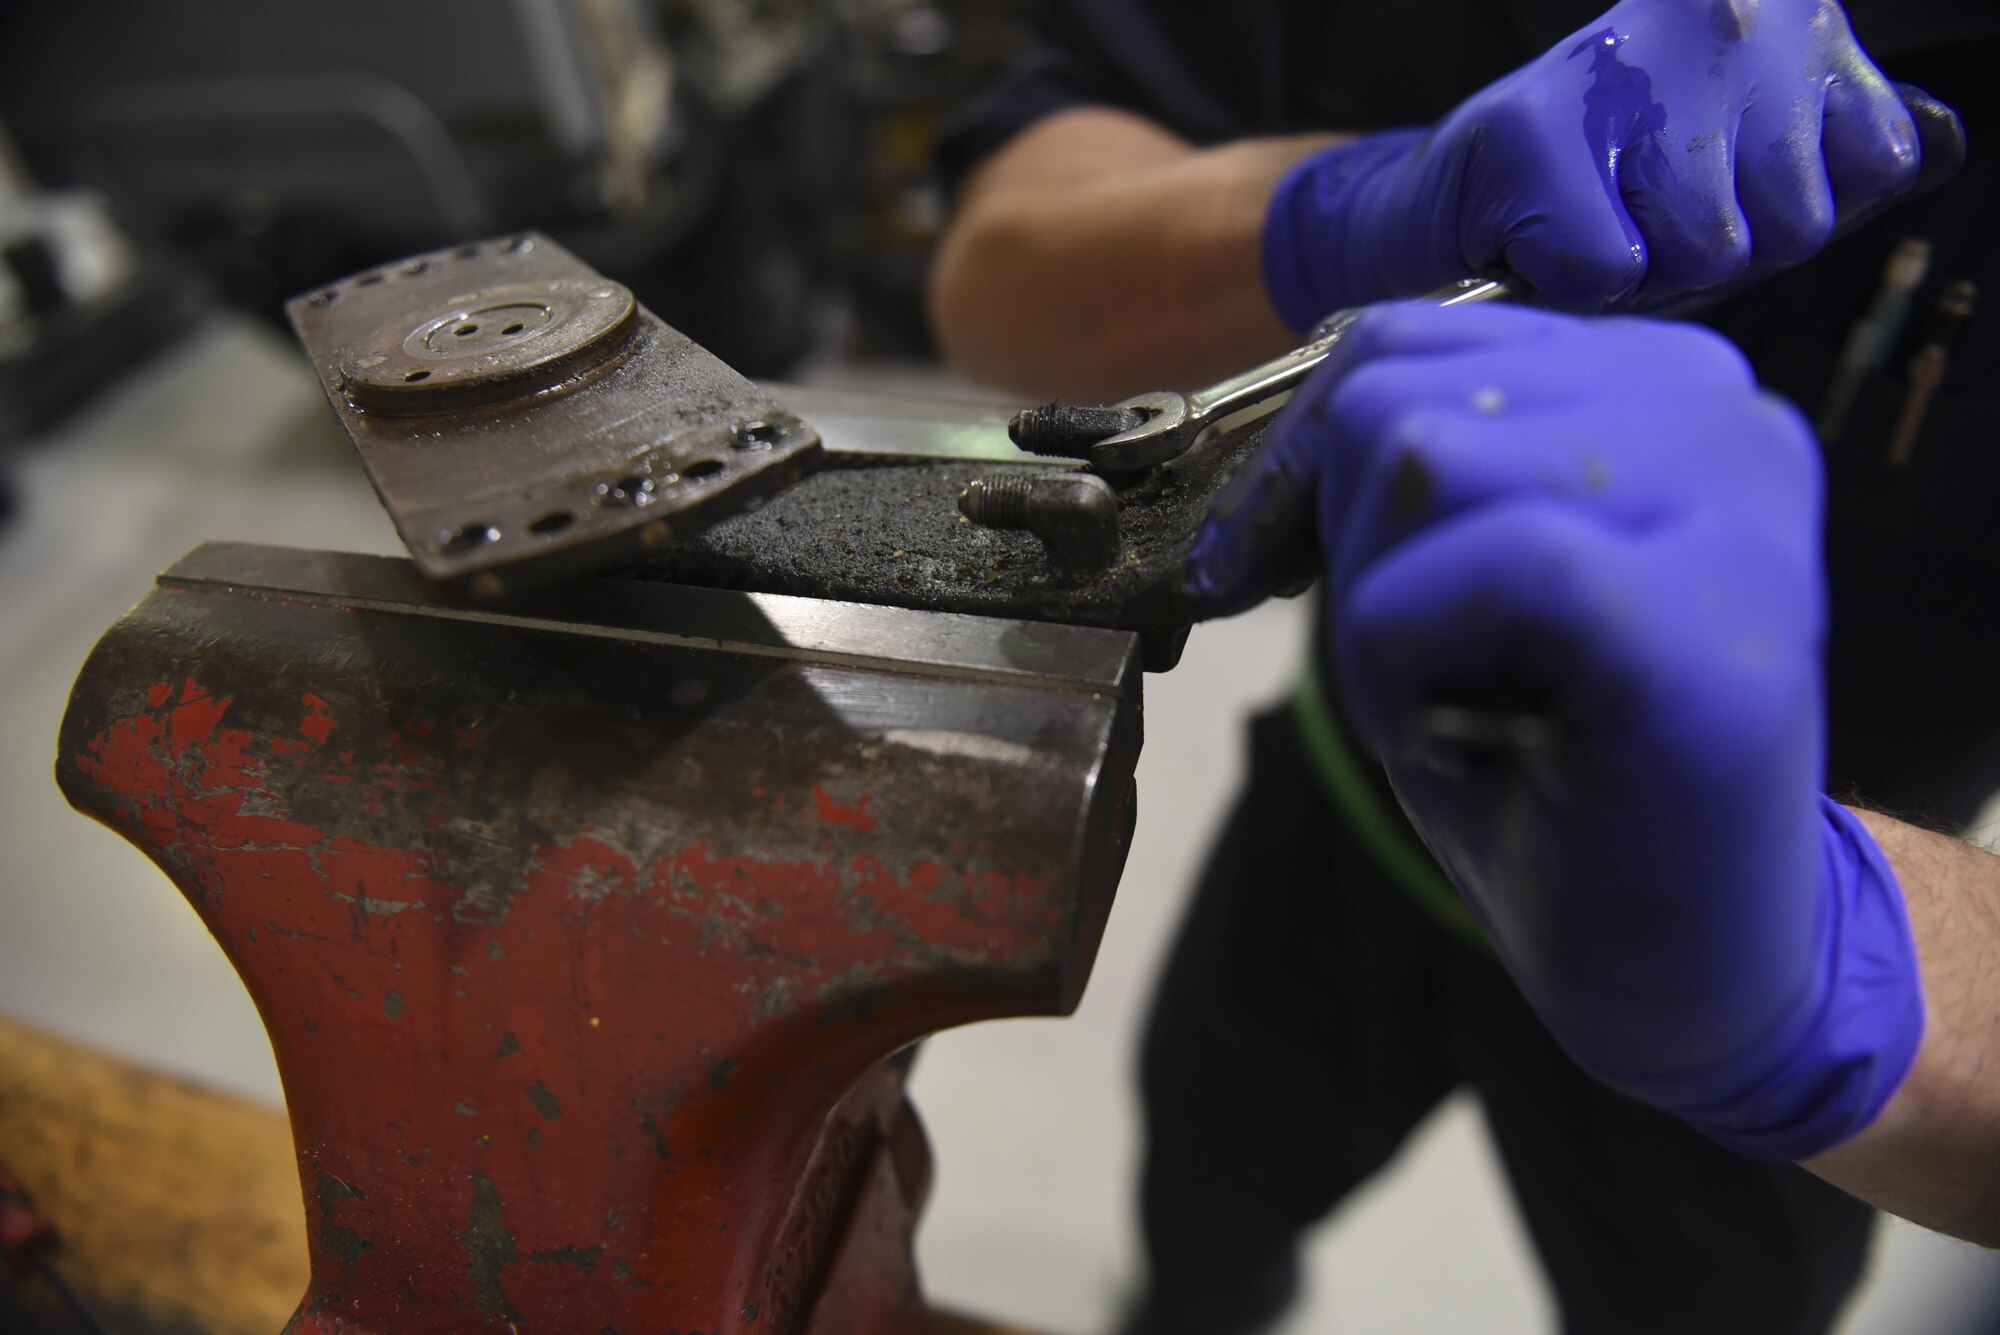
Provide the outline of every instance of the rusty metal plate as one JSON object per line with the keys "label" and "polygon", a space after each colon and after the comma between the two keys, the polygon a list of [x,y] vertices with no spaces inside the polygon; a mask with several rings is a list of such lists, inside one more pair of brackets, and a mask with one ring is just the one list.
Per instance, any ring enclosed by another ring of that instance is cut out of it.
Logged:
{"label": "rusty metal plate", "polygon": [[764,501],[816,467],[823,453],[817,433],[772,397],[640,306],[624,286],[603,278],[544,236],[528,234],[434,252],[361,274],[292,301],[287,312],[400,535],[426,576],[487,601],[577,573],[624,564]]}

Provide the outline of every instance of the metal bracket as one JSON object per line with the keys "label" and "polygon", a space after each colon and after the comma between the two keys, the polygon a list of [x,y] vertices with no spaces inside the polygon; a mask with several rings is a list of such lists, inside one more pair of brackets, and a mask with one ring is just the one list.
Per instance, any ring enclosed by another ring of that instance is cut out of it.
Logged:
{"label": "metal bracket", "polygon": [[527,234],[416,256],[293,300],[287,311],[404,542],[427,577],[486,600],[583,572],[624,564],[754,505],[804,477],[821,459],[819,436],[776,400],[637,304],[630,290],[597,274],[543,235]]}
{"label": "metal bracket", "polygon": [[1137,631],[1149,671],[1173,667],[1194,619],[1183,570],[1195,534],[1233,472],[1256,447],[1269,420],[1216,428],[1168,463],[1101,480],[1078,473],[1076,461],[1037,458],[1008,442],[1008,413],[969,405],[752,385],[545,238],[528,236],[405,260],[293,301],[290,313],[383,500],[426,577],[486,602],[521,594],[574,573],[623,567],[642,580]]}

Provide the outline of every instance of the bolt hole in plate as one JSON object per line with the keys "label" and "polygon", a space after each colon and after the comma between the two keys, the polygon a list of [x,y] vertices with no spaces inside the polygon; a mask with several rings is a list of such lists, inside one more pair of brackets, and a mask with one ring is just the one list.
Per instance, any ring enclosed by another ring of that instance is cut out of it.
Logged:
{"label": "bolt hole in plate", "polygon": [[599,506],[632,508],[648,506],[663,496],[666,490],[679,480],[675,474],[669,473],[662,475],[630,475],[608,482],[598,484],[594,491],[594,499]]}
{"label": "bolt hole in plate", "polygon": [[785,436],[785,429],[782,424],[762,421],[753,421],[737,426],[731,442],[736,449],[749,452],[767,451]]}
{"label": "bolt hole in plate", "polygon": [[493,349],[504,349],[513,341],[548,329],[557,317],[556,308],[549,303],[522,302],[508,305],[485,305],[468,313],[460,320],[440,325],[427,336],[424,342],[424,351],[437,356],[452,356]]}
{"label": "bolt hole in plate", "polygon": [[477,598],[490,598],[644,558],[670,532],[681,539],[765,500],[820,464],[819,435],[768,394],[639,306],[628,289],[593,272],[545,236],[526,234],[460,245],[383,266],[291,302],[289,314],[405,543],[427,576]]}
{"label": "bolt hole in plate", "polygon": [[440,554],[457,555],[474,551],[500,541],[502,533],[498,526],[484,521],[478,521],[440,531],[435,540],[435,548]]}

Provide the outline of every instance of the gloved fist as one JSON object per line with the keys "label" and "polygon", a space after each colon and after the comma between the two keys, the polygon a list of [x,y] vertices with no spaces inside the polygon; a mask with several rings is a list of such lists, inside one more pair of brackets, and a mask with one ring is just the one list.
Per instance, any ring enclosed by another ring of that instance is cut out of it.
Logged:
{"label": "gloved fist", "polygon": [[1274,195],[1263,236],[1266,285],[1280,315],[1302,332],[1336,309],[1430,291],[1462,276],[1506,268],[1528,282],[1547,305],[1575,311],[1653,310],[1736,285],[1813,255],[1833,233],[1885,207],[1916,184],[1920,153],[1916,128],[1898,93],[1862,52],[1835,0],[1624,0],[1596,22],[1477,94],[1434,127],[1384,132],[1326,150],[1293,169]]}
{"label": "gloved fist", "polygon": [[[1586,322],[1524,309],[1387,306],[1368,312],[1292,406],[1196,542],[1190,584],[1211,611],[1245,604],[1279,529],[1304,510],[1315,520],[1340,695],[1363,743],[1381,759],[1415,827],[1463,895],[1532,1006],[1576,1060],[1603,1080],[1750,1155],[1796,1160],[1828,1148],[1868,1125],[1907,1073],[1923,1029],[1917,966],[1899,889],[1886,860],[1850,813],[1821,796],[1824,738],[1821,654],[1826,602],[1819,552],[1821,481],[1815,445],[1795,411],[1758,390],[1741,356],[1712,333],[1626,318]],[[1493,705],[1540,715],[1518,745],[1466,747],[1461,723]]]}

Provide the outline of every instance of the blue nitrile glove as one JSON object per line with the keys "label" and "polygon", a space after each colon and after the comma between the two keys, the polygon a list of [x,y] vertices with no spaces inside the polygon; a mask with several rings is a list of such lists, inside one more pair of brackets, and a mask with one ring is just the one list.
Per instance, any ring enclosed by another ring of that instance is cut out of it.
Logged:
{"label": "blue nitrile glove", "polygon": [[1276,189],[1262,242],[1266,287],[1279,314],[1302,333],[1335,309],[1432,291],[1460,277],[1505,268],[1531,284],[1545,304],[1569,310],[1660,309],[1700,293],[1729,287],[1813,255],[1833,232],[1885,207],[1915,185],[1920,159],[1916,128],[1897,94],[1856,43],[1841,8],[1830,0],[1625,0],[1595,22],[1470,98],[1434,127],[1387,131],[1325,150],[1297,166]]}
{"label": "blue nitrile glove", "polygon": [[[1290,408],[1198,537],[1187,567],[1196,601],[1208,613],[1246,606],[1298,554],[1284,530],[1309,513],[1317,530],[1336,677],[1361,742],[1381,759],[1413,824],[1484,926],[1498,955],[1557,1039],[1598,1078],[1750,1156],[1796,1160],[1829,1148],[1871,1123],[1908,1071],[1924,1027],[1917,963],[1898,884],[1884,857],[1852,814],[1823,796],[1821,478],[1810,432],[1791,408],[1758,391],[1741,356],[1707,331],[1634,319],[1585,320],[1517,308],[1392,305],[1369,311]],[[1481,702],[1540,714],[1524,745],[1469,749],[1439,722]]]}

